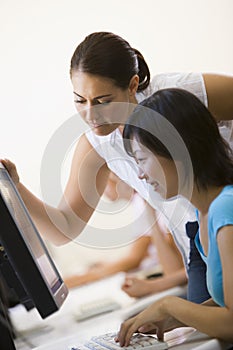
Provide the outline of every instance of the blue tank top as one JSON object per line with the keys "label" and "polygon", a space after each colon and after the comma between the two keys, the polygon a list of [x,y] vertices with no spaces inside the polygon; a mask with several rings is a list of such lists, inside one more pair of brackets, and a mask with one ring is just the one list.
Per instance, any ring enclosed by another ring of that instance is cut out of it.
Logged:
{"label": "blue tank top", "polygon": [[200,253],[202,258],[205,262],[207,266],[207,287],[210,294],[213,299],[217,304],[221,306],[225,306],[224,297],[223,286],[222,271],[222,267],[217,240],[217,235],[220,229],[225,226],[229,225],[233,225],[233,185],[229,185],[224,187],[220,194],[216,197],[209,207],[208,216],[208,256],[205,255],[200,240],[200,234],[198,230],[195,240],[196,246]]}

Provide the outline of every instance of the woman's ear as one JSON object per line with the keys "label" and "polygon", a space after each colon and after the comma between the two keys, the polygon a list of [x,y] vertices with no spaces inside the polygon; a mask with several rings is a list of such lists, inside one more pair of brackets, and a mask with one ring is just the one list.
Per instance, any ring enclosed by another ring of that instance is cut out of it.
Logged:
{"label": "woman's ear", "polygon": [[138,88],[139,82],[139,76],[135,74],[131,79],[129,85],[129,93],[131,96],[136,94]]}

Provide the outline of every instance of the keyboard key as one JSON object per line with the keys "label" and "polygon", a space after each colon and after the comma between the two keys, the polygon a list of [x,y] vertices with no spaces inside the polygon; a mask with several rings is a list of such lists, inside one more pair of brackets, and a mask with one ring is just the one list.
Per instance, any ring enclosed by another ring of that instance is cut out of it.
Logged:
{"label": "keyboard key", "polygon": [[121,347],[118,342],[117,344],[114,340],[117,334],[115,333],[108,333],[110,334],[105,334],[100,336],[96,336],[92,337],[90,341],[85,344],[89,349],[94,350],[102,350],[106,349],[113,350],[122,350],[120,349],[134,350],[138,349],[143,350],[164,350],[168,349],[168,346],[166,342],[164,342],[158,341],[156,337],[143,335],[141,334],[135,334],[131,339],[130,345],[127,347]]}

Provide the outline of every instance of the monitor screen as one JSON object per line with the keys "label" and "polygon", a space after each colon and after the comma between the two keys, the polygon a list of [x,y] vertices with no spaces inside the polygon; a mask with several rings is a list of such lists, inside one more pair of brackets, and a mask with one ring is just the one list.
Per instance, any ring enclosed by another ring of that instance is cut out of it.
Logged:
{"label": "monitor screen", "polygon": [[68,290],[63,281],[56,267],[51,258],[49,253],[24,204],[17,189],[4,166],[0,162],[0,244],[7,259],[27,294],[30,298],[30,302],[36,307],[42,318],[46,317],[58,310],[64,301],[68,293]]}

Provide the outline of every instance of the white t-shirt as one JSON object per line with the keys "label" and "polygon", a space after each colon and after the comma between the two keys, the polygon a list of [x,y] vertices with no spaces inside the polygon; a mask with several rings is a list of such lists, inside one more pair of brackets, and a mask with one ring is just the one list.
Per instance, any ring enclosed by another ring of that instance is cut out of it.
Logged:
{"label": "white t-shirt", "polygon": [[[106,162],[110,170],[133,188],[155,209],[160,212],[169,230],[173,235],[175,241],[182,254],[186,267],[189,259],[189,239],[186,234],[185,229],[185,225],[188,221],[192,221],[196,220],[195,212],[193,207],[187,200],[182,197],[168,201],[164,201],[151,187],[146,181],[138,179],[138,169],[135,162],[124,150],[122,134],[117,129],[107,136],[98,136],[91,131],[86,132],[86,136],[90,143],[96,151]],[[203,78],[201,73],[171,73],[167,74],[160,74],[155,76],[146,90],[137,94],[136,98],[139,103],[153,93],[160,89],[174,87],[186,89],[194,94],[207,106],[207,96]]]}
{"label": "white t-shirt", "polygon": [[148,87],[143,91],[137,94],[137,100],[139,104],[143,100],[151,95],[157,91],[161,89],[168,88],[179,88],[184,89],[196,95],[201,101],[203,103],[207,106],[207,96],[203,78],[201,73],[190,72],[192,73],[175,73],[159,74],[153,77]]}

